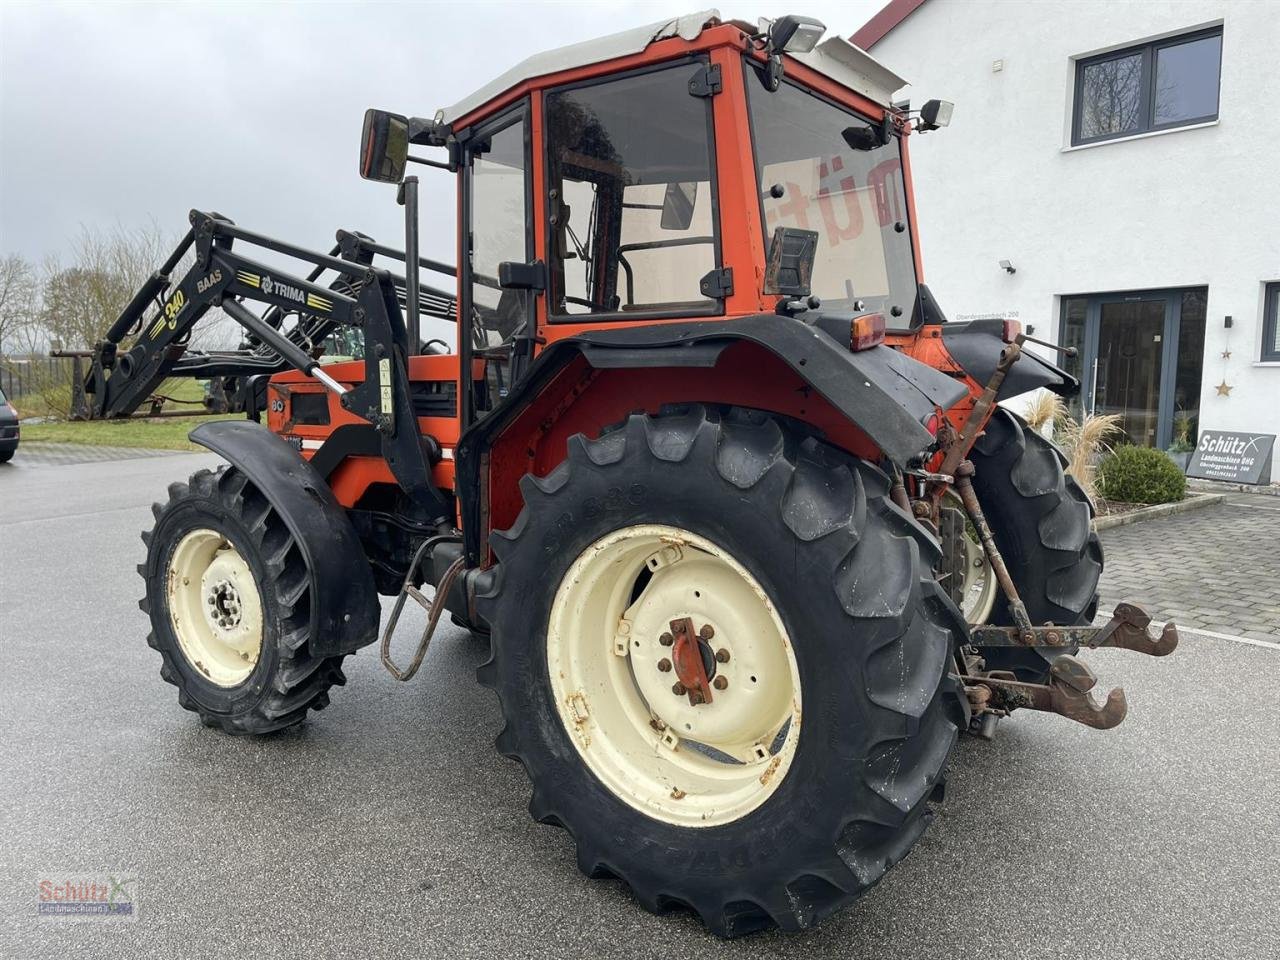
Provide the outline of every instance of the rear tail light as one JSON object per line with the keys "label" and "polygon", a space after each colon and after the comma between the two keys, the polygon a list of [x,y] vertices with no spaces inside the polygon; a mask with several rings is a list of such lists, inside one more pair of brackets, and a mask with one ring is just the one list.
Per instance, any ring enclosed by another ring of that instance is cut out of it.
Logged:
{"label": "rear tail light", "polygon": [[851,325],[851,335],[850,344],[851,350],[855,352],[868,349],[882,343],[885,337],[886,324],[884,316],[880,314],[867,314],[853,319]]}
{"label": "rear tail light", "polygon": [[1003,323],[1002,340],[1007,343],[1013,343],[1021,332],[1021,323],[1017,320],[1005,319]]}

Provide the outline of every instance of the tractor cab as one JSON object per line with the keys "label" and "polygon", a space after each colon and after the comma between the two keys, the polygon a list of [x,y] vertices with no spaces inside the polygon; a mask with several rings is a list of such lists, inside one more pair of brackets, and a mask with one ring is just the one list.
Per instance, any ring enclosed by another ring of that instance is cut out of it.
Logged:
{"label": "tractor cab", "polygon": [[360,172],[369,179],[400,180],[410,143],[444,148],[460,182],[458,355],[484,361],[484,378],[468,394],[467,423],[493,409],[546,343],[612,327],[781,313],[841,327],[845,341],[856,318],[875,318],[862,329],[908,330],[917,314],[919,269],[906,164],[907,116],[892,107],[891,94],[905,82],[862,51],[805,17],[785,17],[758,25],[720,21],[712,10],[532,57],[429,122],[371,110],[366,120]]}

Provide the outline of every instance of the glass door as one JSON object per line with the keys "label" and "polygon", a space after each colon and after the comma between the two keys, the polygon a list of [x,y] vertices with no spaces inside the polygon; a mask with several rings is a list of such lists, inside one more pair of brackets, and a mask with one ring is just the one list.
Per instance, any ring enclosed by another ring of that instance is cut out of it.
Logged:
{"label": "glass door", "polygon": [[1161,446],[1159,435],[1163,349],[1169,305],[1164,297],[1157,299],[1106,301],[1099,303],[1095,372],[1092,409],[1095,414],[1119,414],[1121,427],[1130,443],[1142,446]]}
{"label": "glass door", "polygon": [[1070,415],[1118,414],[1128,443],[1165,449],[1175,440],[1183,444],[1194,441],[1197,432],[1207,296],[1205,287],[1130,293],[1066,296],[1062,297],[1058,343],[1078,348],[1079,355],[1062,359],[1065,370],[1082,381],[1080,393],[1068,401]]}

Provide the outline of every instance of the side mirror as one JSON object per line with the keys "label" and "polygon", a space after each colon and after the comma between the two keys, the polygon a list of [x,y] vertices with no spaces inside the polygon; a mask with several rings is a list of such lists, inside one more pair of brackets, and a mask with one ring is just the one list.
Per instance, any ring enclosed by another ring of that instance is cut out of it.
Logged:
{"label": "side mirror", "polygon": [[378,182],[398,183],[402,180],[407,162],[409,139],[408,121],[406,117],[380,110],[368,109],[365,114],[362,133],[359,171],[362,178]]}
{"label": "side mirror", "polygon": [[948,126],[951,120],[954,108],[954,104],[950,102],[936,99],[925,102],[920,111],[920,121],[917,128],[922,132],[933,130]]}
{"label": "side mirror", "polygon": [[662,209],[660,225],[661,229],[682,231],[690,229],[696,201],[698,182],[672,182],[667,184]]}

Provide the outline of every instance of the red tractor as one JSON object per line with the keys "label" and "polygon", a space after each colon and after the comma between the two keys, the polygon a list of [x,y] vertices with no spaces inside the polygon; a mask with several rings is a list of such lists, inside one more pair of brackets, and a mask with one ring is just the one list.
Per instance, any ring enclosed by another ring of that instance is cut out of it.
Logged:
{"label": "red tractor", "polygon": [[[430,121],[369,110],[359,156],[363,177],[400,184],[408,224],[404,254],[362,240],[361,255],[318,254],[249,232],[217,214],[193,213],[188,237],[113,329],[135,331],[131,350],[104,349],[89,389],[104,397],[179,360],[198,317],[218,305],[277,371],[264,385],[266,426],[247,420],[202,424],[191,436],[228,462],[173,486],[145,540],[149,638],[183,706],[229,734],[263,734],[295,724],[327,704],[345,657],[379,639],[380,594],[399,598],[382,635],[382,660],[399,680],[416,671],[443,611],[491,645],[478,679],[497,693],[506,722],[497,748],[523,765],[532,783],[531,815],[570,831],[584,873],[622,878],[648,910],[688,906],[718,935],[808,927],[867,891],[921,836],[959,733],[986,733],[1015,707],[1051,710],[1097,728],[1118,724],[1126,708],[1120,690],[1099,705],[1077,647],[1107,645],[1163,655],[1177,643],[1174,627],[1152,638],[1145,612],[1123,603],[1105,625],[1093,627],[1102,559],[1089,500],[1065,471],[1061,453],[996,401],[1040,388],[1069,393],[1077,382],[1031,352],[1013,322],[948,323],[923,280],[907,159],[909,135],[944,125],[951,106],[934,100],[910,114],[891,106],[901,79],[815,21],[792,15],[758,25],[722,21],[712,11],[537,55]],[[403,176],[410,160],[449,170],[458,183],[458,269],[419,258],[415,178]],[[456,274],[455,343],[423,340],[421,268]],[[328,365],[286,319],[360,334],[363,358]],[[408,667],[392,661],[390,639],[406,597],[429,609],[428,626]],[[248,245],[310,264],[296,276],[243,256]],[[404,261],[402,276],[374,263],[373,253]],[[178,280],[168,276],[192,250],[195,263]]]}

